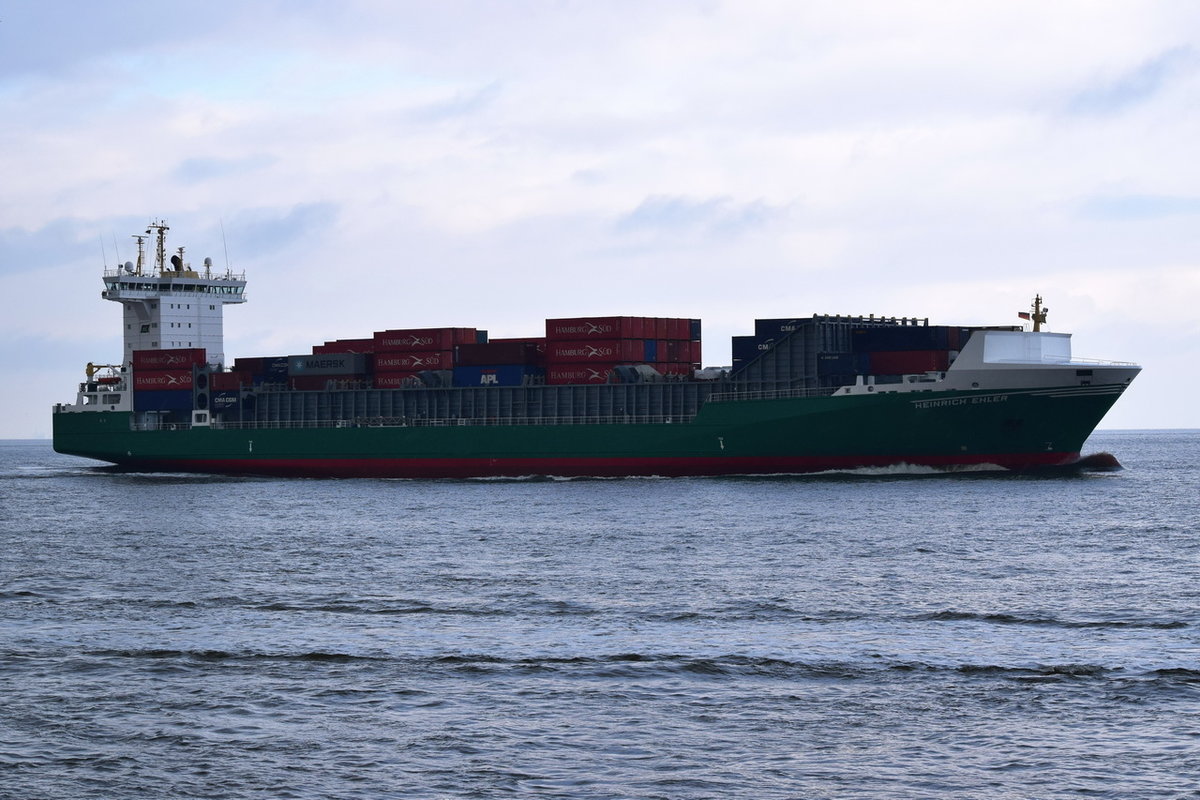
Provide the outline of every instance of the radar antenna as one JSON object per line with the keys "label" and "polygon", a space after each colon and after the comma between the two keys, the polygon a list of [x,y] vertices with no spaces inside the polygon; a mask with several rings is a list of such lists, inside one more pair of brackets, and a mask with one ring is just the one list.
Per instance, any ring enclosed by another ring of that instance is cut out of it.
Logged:
{"label": "radar antenna", "polygon": [[1045,324],[1049,308],[1042,306],[1042,299],[1040,295],[1035,295],[1031,308],[1031,312],[1018,312],[1018,317],[1025,320],[1031,320],[1033,324],[1032,328],[1033,332],[1040,332],[1041,326]]}

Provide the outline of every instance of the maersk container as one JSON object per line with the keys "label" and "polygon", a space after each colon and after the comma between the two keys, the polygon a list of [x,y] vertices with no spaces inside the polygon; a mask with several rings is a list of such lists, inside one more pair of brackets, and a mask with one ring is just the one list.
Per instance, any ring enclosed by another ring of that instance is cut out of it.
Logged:
{"label": "maersk container", "polygon": [[689,338],[693,341],[700,341],[702,337],[701,334],[702,327],[700,319],[689,319]]}
{"label": "maersk container", "polygon": [[202,348],[181,348],[179,349],[164,349],[134,350],[132,354],[132,366],[134,370],[176,370],[189,368],[194,365],[202,365],[206,363],[206,350]]}
{"label": "maersk container", "polygon": [[189,389],[155,390],[139,390],[135,389],[133,395],[133,406],[135,412],[154,411],[187,411],[193,408],[193,392]]}
{"label": "maersk container", "polygon": [[453,350],[442,350],[438,351],[424,351],[377,353],[374,358],[375,373],[383,373],[401,371],[417,371],[431,369],[450,369],[453,365]]}
{"label": "maersk container", "polygon": [[342,352],[310,355],[294,355],[288,357],[288,377],[332,375],[360,375],[366,373],[366,354]]}
{"label": "maersk container", "polygon": [[644,349],[643,360],[648,363],[653,363],[658,361],[658,341],[653,339],[644,340]]}
{"label": "maersk container", "polygon": [[499,365],[484,365],[456,366],[453,370],[453,385],[457,387],[502,386],[521,386],[526,382],[526,378],[543,375],[543,370],[519,364],[501,364]]}

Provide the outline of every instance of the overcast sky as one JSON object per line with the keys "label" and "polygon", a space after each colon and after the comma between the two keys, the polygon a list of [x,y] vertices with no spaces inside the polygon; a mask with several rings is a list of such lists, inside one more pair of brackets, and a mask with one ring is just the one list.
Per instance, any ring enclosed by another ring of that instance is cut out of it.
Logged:
{"label": "overcast sky", "polygon": [[159,216],[172,226],[168,245],[247,273],[249,303],[225,309],[226,357],[306,352],[316,342],[396,327],[476,326],[499,336],[538,335],[545,317],[597,315],[702,317],[706,365],[729,364],[729,336],[751,333],[755,318],[834,313],[929,317],[932,324],[1012,324],[1038,291],[1051,309],[1049,329],[1073,333],[1077,356],[1140,362],[1146,369],[1103,424],[1110,428],[1200,427],[1200,4],[1193,2],[620,2],[177,1],[60,2],[0,2],[0,274],[4,292],[0,362],[5,370],[0,439],[49,435],[51,404],[72,401],[85,364],[121,358],[121,307],[100,298],[102,268],[135,257],[132,235]]}

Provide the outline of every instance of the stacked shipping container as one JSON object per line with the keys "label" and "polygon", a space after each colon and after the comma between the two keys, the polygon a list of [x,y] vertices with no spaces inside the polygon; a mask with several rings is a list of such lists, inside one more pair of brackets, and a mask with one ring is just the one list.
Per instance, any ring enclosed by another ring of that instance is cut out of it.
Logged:
{"label": "stacked shipping container", "polygon": [[206,351],[201,348],[133,350],[131,365],[133,373],[133,399],[135,411],[190,411],[193,406],[194,367],[206,365]]}
{"label": "stacked shipping container", "polygon": [[689,375],[699,367],[701,359],[700,320],[677,318],[607,317],[546,319],[546,344],[547,384],[605,383],[613,380],[612,368],[621,365],[648,365],[665,375]]}

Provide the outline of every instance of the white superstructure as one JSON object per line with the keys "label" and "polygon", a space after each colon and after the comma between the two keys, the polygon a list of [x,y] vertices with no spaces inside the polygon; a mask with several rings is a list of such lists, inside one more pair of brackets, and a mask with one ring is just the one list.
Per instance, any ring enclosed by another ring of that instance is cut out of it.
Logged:
{"label": "white superstructure", "polygon": [[[180,247],[167,263],[165,244],[167,225],[156,220],[148,226],[144,235],[138,235],[138,263],[126,262],[121,268],[106,271],[103,277],[105,288],[101,297],[123,304],[124,342],[122,361],[127,368],[131,363],[134,350],[201,348],[206,349],[208,364],[223,364],[223,305],[244,302],[245,276],[228,270],[221,274],[213,275],[211,259],[205,258],[202,273],[194,270],[183,259],[184,248]],[[153,234],[156,240],[153,263],[147,266],[144,249],[145,240]]]}

